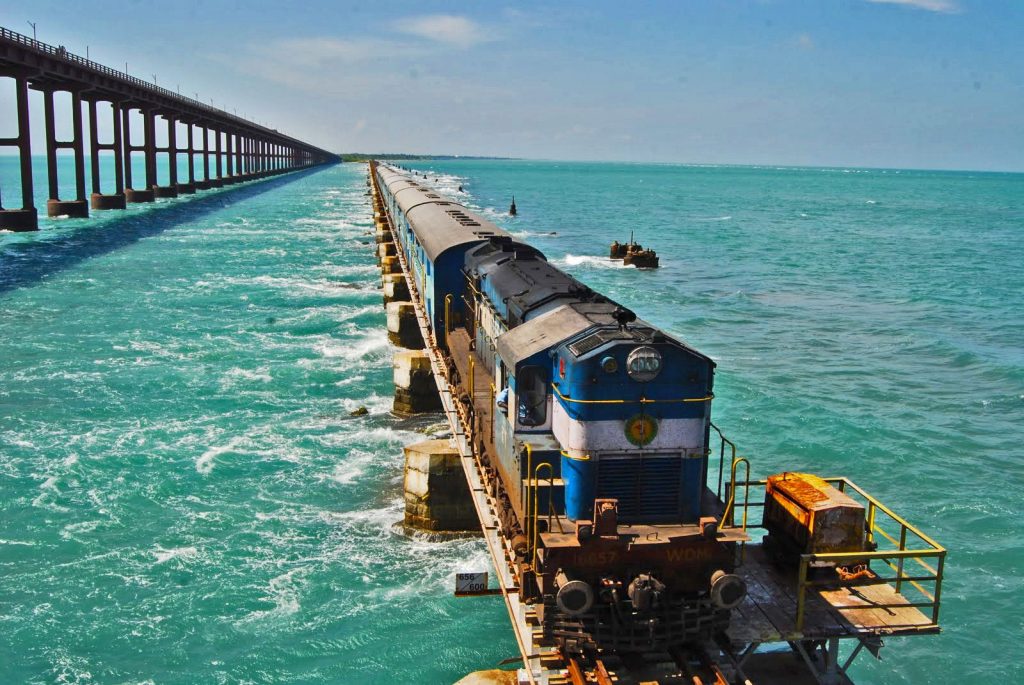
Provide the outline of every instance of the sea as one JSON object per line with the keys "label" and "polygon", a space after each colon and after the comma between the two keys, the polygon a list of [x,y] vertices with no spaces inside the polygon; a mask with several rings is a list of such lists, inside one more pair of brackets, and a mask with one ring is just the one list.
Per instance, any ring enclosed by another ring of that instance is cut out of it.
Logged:
{"label": "sea", "polygon": [[[406,537],[393,525],[402,519],[403,445],[445,432],[439,416],[403,418],[392,415],[392,354],[386,335],[365,164],[343,164],[79,219],[41,219],[39,233],[0,233],[0,683],[124,684],[249,683],[447,683],[518,656],[501,598],[454,598],[454,573],[488,570],[488,555],[480,539],[434,542]],[[939,637],[887,638],[880,662],[863,652],[850,670],[856,684],[951,684],[1024,681],[1018,649],[1024,625],[1024,255],[1024,175],[974,172],[497,160],[408,161],[430,183],[543,251],[554,264],[717,361],[713,420],[750,460],[755,478],[790,469],[850,478],[948,548]],[[632,237],[661,256],[660,270],[637,270],[607,259],[609,243]],[[17,159],[0,156],[0,182],[6,207],[17,197]],[[35,160],[37,206],[45,208],[45,163]],[[70,160],[61,158],[62,193],[72,189]],[[520,213],[507,215],[513,194]]]}

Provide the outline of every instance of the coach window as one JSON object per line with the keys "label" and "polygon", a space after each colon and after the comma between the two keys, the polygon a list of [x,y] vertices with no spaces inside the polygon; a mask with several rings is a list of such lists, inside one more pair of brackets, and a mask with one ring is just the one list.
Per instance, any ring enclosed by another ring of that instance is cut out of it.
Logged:
{"label": "coach window", "polygon": [[518,401],[518,415],[519,423],[524,426],[536,426],[544,424],[546,420],[547,402],[547,393],[544,369],[539,366],[526,366],[521,369],[517,378],[516,388]]}

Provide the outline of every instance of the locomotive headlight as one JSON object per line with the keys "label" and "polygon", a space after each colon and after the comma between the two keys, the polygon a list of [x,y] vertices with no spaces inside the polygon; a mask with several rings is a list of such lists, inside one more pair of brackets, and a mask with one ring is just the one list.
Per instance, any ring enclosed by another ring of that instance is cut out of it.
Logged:
{"label": "locomotive headlight", "polygon": [[603,371],[610,374],[615,373],[618,369],[618,362],[614,357],[610,356],[606,356],[601,360],[600,364]]}
{"label": "locomotive headlight", "polygon": [[652,380],[659,374],[662,364],[662,356],[654,347],[642,346],[633,350],[629,355],[626,363],[628,376],[633,380],[639,382],[647,382]]}

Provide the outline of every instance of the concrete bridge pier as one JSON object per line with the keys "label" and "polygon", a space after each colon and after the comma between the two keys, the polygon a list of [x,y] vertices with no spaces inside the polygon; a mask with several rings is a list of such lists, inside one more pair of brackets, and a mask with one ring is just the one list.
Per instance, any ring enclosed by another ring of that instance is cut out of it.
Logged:
{"label": "concrete bridge pier", "polygon": [[442,406],[440,396],[433,375],[428,354],[424,349],[398,350],[393,359],[393,378],[395,385],[393,408],[394,413],[405,415],[442,411]]}
{"label": "concrete bridge pier", "polygon": [[408,530],[442,533],[479,534],[479,524],[474,506],[468,489],[459,454],[448,439],[424,441],[405,447],[404,494],[405,506],[403,526]]}
{"label": "concrete bridge pier", "polygon": [[[43,90],[44,100],[44,114],[49,193],[47,204],[47,215],[51,217],[66,216],[76,218],[84,218],[89,216],[89,207],[85,197],[84,146],[82,115],[82,98],[80,89],[69,90],[72,97],[72,115],[73,137],[71,141],[58,141],[56,137],[54,106],[54,93],[57,89],[48,87]],[[60,200],[57,160],[58,149],[71,149],[74,154],[76,193],[76,200]]]}
{"label": "concrete bridge pier", "polygon": [[0,72],[0,75],[13,77],[15,82],[18,136],[8,139],[0,139],[0,147],[17,147],[19,159],[22,205],[21,209],[9,209],[3,207],[2,197],[0,197],[0,229],[16,231],[38,231],[38,215],[34,205],[28,95],[28,78],[24,73],[13,70]]}
{"label": "concrete bridge pier", "polygon": [[225,174],[221,179],[222,185],[230,185],[236,183],[234,172],[234,161],[235,157],[234,153],[233,142],[234,134],[229,130],[224,130],[224,154]]}
{"label": "concrete bridge pier", "polygon": [[[169,181],[167,186],[158,185],[155,172],[153,181],[150,186],[154,193],[154,198],[167,199],[178,197],[177,180],[177,163],[176,118],[172,113],[159,113],[165,120],[167,127],[168,142],[166,148],[154,148],[156,153],[166,152],[168,156],[168,163]],[[154,160],[154,168],[157,161]]]}
{"label": "concrete bridge pier", "polygon": [[[125,195],[127,203],[145,203],[154,201],[154,194],[152,188],[155,183],[155,178],[151,181],[150,145],[153,133],[147,111],[141,107],[127,105],[122,108],[122,125],[124,158]],[[147,181],[146,187],[137,189],[133,187],[132,152],[143,152],[145,156],[145,173]],[[143,130],[144,140],[142,145],[136,145],[132,142],[130,114],[133,109],[138,109],[143,116],[144,122]],[[153,156],[152,176],[155,176],[155,150]]]}
{"label": "concrete bridge pier", "polygon": [[[124,190],[124,166],[122,146],[121,119],[120,102],[109,100],[112,112],[113,140],[108,144],[100,143],[99,139],[97,115],[97,105],[98,99],[93,97],[88,100],[90,128],[90,155],[92,186],[92,193],[90,197],[90,205],[93,210],[126,209],[126,200]],[[100,151],[109,150],[113,152],[115,183],[115,193],[103,195],[101,188]]]}
{"label": "concrete bridge pier", "polygon": [[203,122],[196,122],[200,126],[202,131],[203,147],[202,155],[203,161],[203,178],[200,180],[195,180],[195,186],[196,190],[207,190],[211,188],[210,167],[210,155],[209,128]]}
{"label": "concrete bridge pier", "polygon": [[410,350],[422,350],[425,346],[417,321],[414,307],[411,302],[394,301],[386,304],[386,316],[389,341],[395,345]]}
{"label": "concrete bridge pier", "polygon": [[215,164],[214,162],[215,169],[213,177],[208,176],[210,188],[219,188],[223,186],[222,170],[222,160],[223,156],[222,147],[222,132],[217,128],[212,129],[214,137],[214,149],[213,149]]}
{"label": "concrete bridge pier", "polygon": [[188,177],[188,181],[184,183],[177,183],[176,188],[179,194],[194,194],[197,189],[196,185],[194,157],[195,157],[194,138],[193,128],[194,120],[190,118],[182,118],[178,120],[187,126],[186,148],[183,152],[187,155],[188,163],[187,167]]}
{"label": "concrete bridge pier", "polygon": [[411,298],[411,294],[405,276],[401,274],[387,274],[382,276],[383,286],[383,296],[385,306],[393,302],[408,302]]}

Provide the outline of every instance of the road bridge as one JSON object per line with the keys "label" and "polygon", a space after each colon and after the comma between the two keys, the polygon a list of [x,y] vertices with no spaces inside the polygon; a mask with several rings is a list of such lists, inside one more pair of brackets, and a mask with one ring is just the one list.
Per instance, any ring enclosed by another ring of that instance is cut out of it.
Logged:
{"label": "road bridge", "polygon": [[[62,46],[56,47],[0,27],[0,77],[14,79],[18,135],[0,139],[0,148],[15,148],[20,162],[21,208],[5,208],[0,187],[0,229],[30,231],[39,229],[33,188],[29,88],[43,93],[48,190],[47,216],[87,217],[90,210],[124,209],[128,203],[153,201],[293,171],[314,165],[341,161],[337,155],[274,130],[71,53]],[[70,117],[72,133],[71,140],[57,140],[54,93],[69,92],[71,97]],[[74,152],[74,190],[63,196],[58,179],[57,156],[61,149]],[[101,193],[101,152],[112,153],[113,161],[113,192]],[[98,103],[109,103],[113,136],[108,142],[100,142]],[[86,195],[86,140],[83,110],[87,110],[91,194]],[[144,178],[132,178],[132,153],[141,153],[144,158]],[[169,182],[158,185],[158,158],[166,155]],[[131,129],[132,111],[140,112],[143,124],[135,138]],[[179,178],[179,155],[187,158],[187,178]],[[158,145],[158,126],[166,126],[166,145]],[[184,125],[184,140],[178,139]]]}

